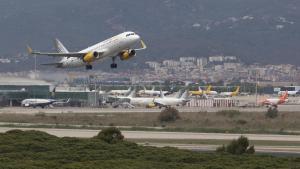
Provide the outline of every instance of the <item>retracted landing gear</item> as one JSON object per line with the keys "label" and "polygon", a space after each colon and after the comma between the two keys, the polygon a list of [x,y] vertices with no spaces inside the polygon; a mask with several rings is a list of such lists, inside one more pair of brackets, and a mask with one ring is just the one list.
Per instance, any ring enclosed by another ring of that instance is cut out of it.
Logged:
{"label": "retracted landing gear", "polygon": [[117,64],[115,62],[116,57],[113,57],[112,60],[113,64],[112,62],[111,67],[112,69],[117,68]]}
{"label": "retracted landing gear", "polygon": [[94,67],[92,65],[86,65],[86,70],[90,70]]}

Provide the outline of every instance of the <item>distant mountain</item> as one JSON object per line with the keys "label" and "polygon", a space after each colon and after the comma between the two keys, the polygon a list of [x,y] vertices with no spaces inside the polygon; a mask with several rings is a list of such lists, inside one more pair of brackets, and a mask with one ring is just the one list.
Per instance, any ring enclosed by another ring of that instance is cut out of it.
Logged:
{"label": "distant mountain", "polygon": [[[223,1],[201,0],[191,0],[187,1],[177,0],[112,0],[62,0],[41,1],[37,0],[10,0],[8,1],[0,1],[0,57],[5,58],[25,52],[25,46],[28,42],[35,48],[48,51],[53,49],[53,39],[57,37],[71,50],[75,51],[88,46],[118,33],[128,30],[135,31],[140,34],[148,45],[148,49],[142,52],[128,64],[118,64],[124,68],[128,66],[138,66],[146,60],[176,59],[181,56],[207,56],[221,54],[238,56],[247,63],[259,62],[266,63],[290,63],[300,65],[300,0],[229,0]],[[19,70],[32,68],[33,60],[22,58],[21,62],[10,64],[0,64],[0,70],[14,69]],[[99,64],[98,68],[108,69],[110,63],[106,62]],[[54,61],[50,58],[39,59],[39,62]]]}

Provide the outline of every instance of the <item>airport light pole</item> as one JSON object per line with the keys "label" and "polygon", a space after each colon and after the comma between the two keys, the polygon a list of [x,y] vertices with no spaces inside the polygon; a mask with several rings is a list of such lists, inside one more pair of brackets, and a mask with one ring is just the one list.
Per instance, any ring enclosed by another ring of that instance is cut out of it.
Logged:
{"label": "airport light pole", "polygon": [[35,59],[34,66],[34,78],[36,81],[36,77],[37,65],[37,59],[36,61],[37,58],[35,54],[34,56],[34,61]]}
{"label": "airport light pole", "polygon": [[258,88],[258,77],[257,76],[258,72],[256,69],[255,74],[255,106],[258,106],[258,102],[257,104],[258,100],[258,94],[257,96]]}
{"label": "airport light pole", "polygon": [[[34,56],[34,79],[36,80],[37,64],[37,58],[35,54]],[[33,90],[34,99],[36,99],[36,90]]]}

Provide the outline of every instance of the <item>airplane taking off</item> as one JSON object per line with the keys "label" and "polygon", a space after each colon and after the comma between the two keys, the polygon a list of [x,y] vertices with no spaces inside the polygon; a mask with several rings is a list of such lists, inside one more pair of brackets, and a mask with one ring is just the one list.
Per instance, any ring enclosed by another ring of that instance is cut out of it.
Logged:
{"label": "airplane taking off", "polygon": [[[49,56],[63,58],[57,63],[53,63],[43,64],[41,65],[55,66],[58,68],[65,68],[85,66],[87,70],[92,69],[92,63],[96,61],[102,61],[107,58],[112,58],[111,68],[117,68],[117,64],[115,62],[116,58],[119,56],[122,61],[127,60],[135,56],[137,51],[146,49],[145,43],[141,40],[140,36],[133,32],[125,32],[120,34],[101,42],[94,45],[78,52],[69,52],[61,42],[57,39],[55,40],[57,51],[57,53],[53,53],[34,51],[31,47],[27,46],[28,53],[32,55],[45,55]],[[141,48],[136,49],[132,48],[139,43],[141,44]]]}
{"label": "airplane taking off", "polygon": [[21,104],[22,107],[31,107],[35,108],[38,107],[45,108],[47,106],[52,106],[54,104],[60,104],[69,103],[70,99],[69,99],[66,101],[62,101],[51,99],[26,99],[22,101]]}
{"label": "airplane taking off", "polygon": [[268,98],[260,102],[260,104],[265,106],[277,108],[278,106],[278,105],[286,103],[288,100],[288,92],[286,91],[285,93],[278,98]]}
{"label": "airplane taking off", "polygon": [[231,97],[236,96],[239,94],[240,86],[237,86],[236,90],[233,92],[221,92],[220,95],[221,96]]}

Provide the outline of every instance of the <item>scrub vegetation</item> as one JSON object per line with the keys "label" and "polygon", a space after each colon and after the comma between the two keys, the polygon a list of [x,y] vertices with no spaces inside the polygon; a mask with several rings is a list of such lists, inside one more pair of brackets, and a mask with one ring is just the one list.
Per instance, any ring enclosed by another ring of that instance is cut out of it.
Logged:
{"label": "scrub vegetation", "polygon": [[149,113],[137,112],[139,113],[101,113],[97,114],[93,113],[58,113],[56,114],[38,113],[34,115],[3,113],[0,114],[0,121],[2,126],[10,126],[5,123],[13,123],[22,124],[31,123],[35,126],[46,127],[48,123],[50,127],[54,127],[71,128],[75,126],[81,128],[91,128],[98,129],[107,126],[126,126],[130,130],[153,130],[155,129],[167,131],[180,131],[203,132],[216,132],[239,133],[263,133],[286,134],[299,134],[300,128],[300,112],[281,112],[274,118],[270,118],[266,116],[266,112],[242,112],[234,110],[230,110],[215,112],[208,112],[199,110],[199,112],[180,112],[171,113],[168,110],[166,114],[153,112]]}
{"label": "scrub vegetation", "polygon": [[[263,155],[251,155],[247,154],[239,155],[234,155],[226,153],[208,153],[196,152],[167,147],[163,148],[158,148],[138,145],[122,139],[118,139],[111,142],[103,138],[101,133],[96,137],[87,139],[75,138],[67,138],[69,137],[60,138],[38,131],[27,131],[14,130],[0,134],[0,168],[24,168],[37,169],[41,168],[48,169],[91,169],[95,168],[100,169],[115,169],[119,168],[128,169],[165,169],[169,168],[176,169],[181,169],[185,168],[190,169],[243,169],[247,168],[252,169],[262,169],[291,168],[296,169],[300,168],[300,158],[288,157],[278,157]],[[106,135],[118,133],[116,128],[106,130]]]}

